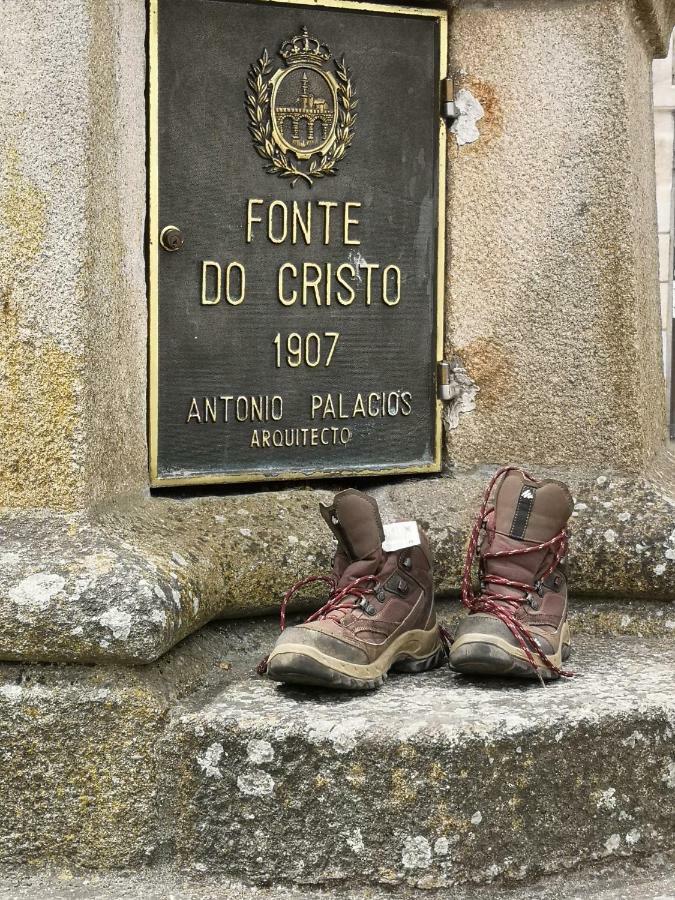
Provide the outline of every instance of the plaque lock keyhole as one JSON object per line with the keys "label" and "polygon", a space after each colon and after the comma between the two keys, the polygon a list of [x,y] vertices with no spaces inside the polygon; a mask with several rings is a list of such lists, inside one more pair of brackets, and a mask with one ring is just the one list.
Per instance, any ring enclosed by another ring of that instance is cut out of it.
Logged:
{"label": "plaque lock keyhole", "polygon": [[162,229],[159,240],[160,244],[165,251],[170,252],[175,252],[181,249],[184,244],[184,238],[180,229],[174,225],[168,225]]}

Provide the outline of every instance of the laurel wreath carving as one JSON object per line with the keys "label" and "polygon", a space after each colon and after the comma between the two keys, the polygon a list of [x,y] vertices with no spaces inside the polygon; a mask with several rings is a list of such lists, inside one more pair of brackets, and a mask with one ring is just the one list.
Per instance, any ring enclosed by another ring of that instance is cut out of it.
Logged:
{"label": "laurel wreath carving", "polygon": [[247,81],[250,93],[246,93],[246,107],[249,118],[249,128],[257,154],[268,162],[265,171],[291,180],[291,187],[300,179],[304,179],[311,186],[314,180],[338,174],[337,165],[344,157],[353,140],[355,129],[357,102],[349,70],[343,59],[334,61],[338,85],[338,110],[335,140],[320,158],[312,157],[307,171],[300,168],[287,153],[273,141],[270,107],[270,80],[272,72],[272,64],[266,48],[257,62],[250,66]]}

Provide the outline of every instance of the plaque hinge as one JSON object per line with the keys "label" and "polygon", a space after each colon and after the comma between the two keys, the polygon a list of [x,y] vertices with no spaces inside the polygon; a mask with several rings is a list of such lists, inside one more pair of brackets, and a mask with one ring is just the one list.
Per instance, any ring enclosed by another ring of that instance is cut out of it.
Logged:
{"label": "plaque hinge", "polygon": [[442,360],[437,365],[437,390],[438,398],[444,401],[450,401],[456,398],[459,392],[459,387],[455,381],[451,377],[451,367],[448,361]]}
{"label": "plaque hinge", "polygon": [[454,81],[451,75],[442,80],[441,87],[441,115],[448,121],[453,121],[458,118],[459,114],[454,97]]}

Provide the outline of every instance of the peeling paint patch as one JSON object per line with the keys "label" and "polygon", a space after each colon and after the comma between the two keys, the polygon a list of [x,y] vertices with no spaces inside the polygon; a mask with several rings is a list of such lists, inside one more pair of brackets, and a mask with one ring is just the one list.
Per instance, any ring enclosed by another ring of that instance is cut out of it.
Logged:
{"label": "peeling paint patch", "polygon": [[207,749],[203,755],[197,757],[197,762],[207,777],[214,777],[220,779],[222,778],[222,774],[219,768],[219,763],[223,753],[223,747],[222,743],[213,743]]}
{"label": "peeling paint patch", "polygon": [[481,388],[471,379],[465,367],[457,363],[451,366],[450,380],[454,395],[452,399],[446,402],[444,412],[446,429],[456,429],[460,422],[460,416],[476,409],[476,397]]}
{"label": "peeling paint patch", "polygon": [[458,146],[474,143],[481,136],[476,123],[484,117],[484,108],[478,100],[469,90],[462,88],[457,93],[455,99],[455,105],[459,114],[457,119],[451,125],[450,132],[455,135]]}
{"label": "peeling paint patch", "polygon": [[662,781],[670,788],[675,788],[675,761],[670,760],[667,766],[666,772],[663,774]]}

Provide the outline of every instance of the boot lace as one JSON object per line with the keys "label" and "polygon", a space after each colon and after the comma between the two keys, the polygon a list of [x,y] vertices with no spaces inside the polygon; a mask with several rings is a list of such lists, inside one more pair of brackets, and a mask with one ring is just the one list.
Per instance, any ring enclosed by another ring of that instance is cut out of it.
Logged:
{"label": "boot lace", "polygon": [[[295,583],[285,594],[280,607],[280,633],[284,632],[286,628],[286,616],[288,604],[297,593],[310,584],[323,583],[329,587],[330,593],[326,602],[306,619],[304,624],[321,620],[327,621],[331,620],[339,623],[345,612],[349,609],[357,607],[366,596],[373,593],[378,583],[378,578],[373,575],[360,576],[342,588],[338,588],[338,579],[332,574],[310,576]],[[268,655],[258,664],[256,671],[263,676],[267,671]]]}
{"label": "boot lace", "polygon": [[[535,479],[518,466],[505,466],[496,472],[485,491],[482,504],[471,533],[464,567],[461,587],[463,604],[473,613],[488,613],[503,622],[515,638],[541,683],[545,683],[539,671],[540,664],[562,677],[573,677],[575,673],[560,668],[547,657],[525,625],[514,616],[517,610],[528,601],[531,594],[538,591],[541,584],[555,569],[567,553],[569,536],[565,528],[548,541],[511,550],[484,551],[479,558],[479,573],[481,590],[478,596],[473,593],[472,572],[481,532],[488,514],[494,507],[489,506],[492,490],[500,477],[511,471],[517,471],[530,480]],[[551,550],[551,561],[534,585],[485,572],[484,564],[487,560],[535,553],[543,550]],[[525,596],[496,593],[487,588],[491,584],[515,588],[525,592]]]}

